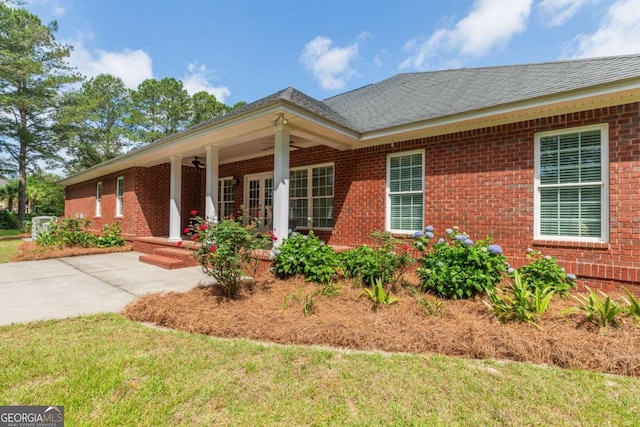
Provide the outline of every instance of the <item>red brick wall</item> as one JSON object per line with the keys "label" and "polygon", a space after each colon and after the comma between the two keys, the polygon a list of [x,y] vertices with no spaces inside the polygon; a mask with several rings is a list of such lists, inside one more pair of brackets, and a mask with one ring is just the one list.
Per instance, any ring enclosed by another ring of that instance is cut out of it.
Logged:
{"label": "red brick wall", "polygon": [[136,192],[137,196],[138,214],[135,218],[136,224],[137,236],[169,236],[169,208],[170,186],[170,164],[166,163],[148,168],[137,168]]}

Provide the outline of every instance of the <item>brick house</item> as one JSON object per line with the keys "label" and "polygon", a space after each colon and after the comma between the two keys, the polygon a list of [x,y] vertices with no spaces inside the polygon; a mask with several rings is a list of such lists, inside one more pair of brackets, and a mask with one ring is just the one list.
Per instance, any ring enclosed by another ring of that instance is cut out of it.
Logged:
{"label": "brick house", "polygon": [[607,285],[623,282],[640,286],[640,55],[509,66],[400,74],[383,81],[320,101],[289,87],[220,117],[178,133],[62,180],[66,190],[66,215],[81,214],[92,219],[95,227],[118,220],[127,239],[159,238],[172,242],[179,240],[193,208],[213,219],[238,214],[241,204],[249,215],[263,218],[263,225],[282,239],[289,229],[312,230],[333,245],[367,244],[372,230],[386,230],[405,237],[431,223],[439,234],[455,224],[475,238],[490,236],[503,247],[512,264],[518,266],[529,247],[559,258],[584,283]]}

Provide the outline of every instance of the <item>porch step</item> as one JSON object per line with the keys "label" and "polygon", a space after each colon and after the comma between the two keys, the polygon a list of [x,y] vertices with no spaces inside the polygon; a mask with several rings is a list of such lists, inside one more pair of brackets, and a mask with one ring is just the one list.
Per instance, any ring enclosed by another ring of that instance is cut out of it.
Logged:
{"label": "porch step", "polygon": [[139,256],[139,261],[145,263],[157,266],[162,268],[169,269],[176,269],[181,268],[190,267],[195,265],[195,260],[190,260],[180,259],[154,254],[144,254]]}
{"label": "porch step", "polygon": [[163,248],[158,248],[153,251],[153,254],[175,259],[193,261],[192,265],[197,265],[197,263],[193,256],[194,252],[192,250],[177,248],[165,247]]}

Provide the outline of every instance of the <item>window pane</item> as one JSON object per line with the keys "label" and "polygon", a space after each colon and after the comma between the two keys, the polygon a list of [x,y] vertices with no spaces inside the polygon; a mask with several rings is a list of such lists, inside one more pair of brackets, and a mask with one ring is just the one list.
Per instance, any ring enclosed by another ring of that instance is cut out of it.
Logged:
{"label": "window pane", "polygon": [[549,236],[601,237],[601,186],[586,186],[580,187],[540,188],[540,231],[542,235]]}
{"label": "window pane", "polygon": [[419,230],[422,228],[423,218],[423,199],[422,192],[418,194],[411,194],[391,195],[390,199],[391,203],[391,230]]}
{"label": "window pane", "polygon": [[296,227],[308,227],[308,199],[293,199],[289,201],[290,207],[290,220],[293,220]]}
{"label": "window pane", "polygon": [[328,228],[333,227],[333,198],[318,198],[313,200],[313,227],[323,227]]}
{"label": "window pane", "polygon": [[540,184],[547,184],[597,182],[601,181],[601,139],[600,130],[583,132],[550,137],[544,137],[540,139]]}
{"label": "window pane", "polygon": [[389,180],[388,184],[389,188],[390,204],[390,226],[391,230],[403,230],[408,231],[421,229],[423,222],[423,205],[424,201],[423,188],[423,178],[424,174],[423,167],[422,153],[412,154],[389,157]]}
{"label": "window pane", "polygon": [[307,197],[307,169],[303,170],[298,170],[290,171],[289,186],[290,198],[294,198]]}
{"label": "window pane", "polygon": [[419,153],[411,155],[391,157],[389,161],[389,188],[391,193],[400,192],[409,192],[422,191],[422,179],[423,175],[422,166],[422,154]]}

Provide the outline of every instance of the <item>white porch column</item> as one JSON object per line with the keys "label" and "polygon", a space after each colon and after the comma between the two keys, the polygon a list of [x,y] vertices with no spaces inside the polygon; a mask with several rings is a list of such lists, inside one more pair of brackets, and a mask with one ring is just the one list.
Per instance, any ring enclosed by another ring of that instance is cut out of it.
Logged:
{"label": "white porch column", "polygon": [[206,156],[206,185],[205,208],[206,219],[214,222],[218,222],[218,214],[217,210],[218,194],[219,164],[219,147],[205,146]]}
{"label": "white porch column", "polygon": [[280,244],[284,238],[288,237],[289,221],[289,159],[290,155],[289,148],[290,137],[288,127],[283,122],[282,121],[275,126],[274,180],[273,211],[273,233],[277,238],[276,245]]}
{"label": "white porch column", "polygon": [[177,241],[181,240],[181,203],[181,192],[182,170],[182,155],[170,156],[171,166],[170,189],[170,220],[169,241]]}

